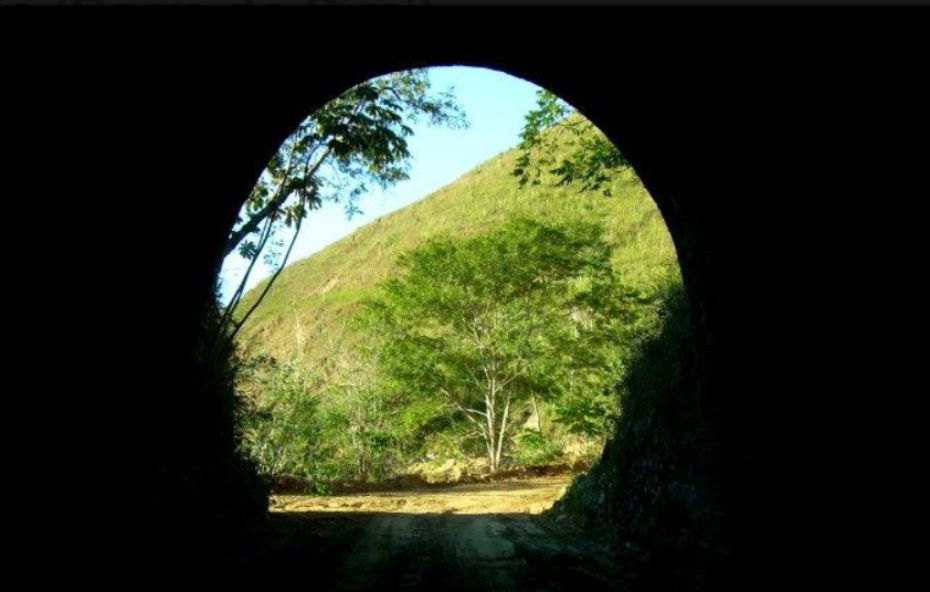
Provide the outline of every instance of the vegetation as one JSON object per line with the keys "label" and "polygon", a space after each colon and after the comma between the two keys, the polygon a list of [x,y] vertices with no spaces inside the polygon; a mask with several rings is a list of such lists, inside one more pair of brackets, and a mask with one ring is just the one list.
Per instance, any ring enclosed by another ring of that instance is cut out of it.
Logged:
{"label": "vegetation", "polygon": [[[575,480],[566,494],[556,505],[556,515],[573,514],[581,523],[622,538],[624,557],[629,569],[635,569],[647,589],[699,589],[701,576],[719,556],[704,541],[718,539],[719,508],[713,507],[695,470],[699,463],[701,426],[694,392],[698,375],[696,352],[692,336],[691,313],[683,286],[680,282],[672,282],[662,295],[658,322],[639,336],[627,372],[617,391],[623,402],[623,414],[616,423],[614,436],[606,445],[599,463],[583,476]],[[688,588],[681,587],[684,580],[689,582]]]}
{"label": "vegetation", "polygon": [[663,323],[662,300],[680,281],[673,245],[656,206],[615,148],[587,121],[541,93],[539,108],[529,115],[520,146],[485,163],[430,197],[378,220],[307,259],[297,262],[241,297],[232,315],[245,361],[238,385],[245,405],[240,419],[244,448],[267,475],[296,475],[316,484],[339,479],[377,480],[403,473],[414,463],[485,458],[490,471],[509,463],[542,463],[597,458],[625,406],[616,385],[625,383],[643,340]]}
{"label": "vegetation", "polygon": [[537,92],[537,106],[527,114],[519,146],[519,155],[512,173],[518,179],[521,187],[528,185],[538,186],[552,181],[561,186],[576,185],[583,191],[598,191],[608,197],[612,195],[611,182],[617,174],[622,172],[633,173],[629,163],[613,143],[597,130],[590,121],[573,112],[570,106],[549,91],[541,89]]}
{"label": "vegetation", "polygon": [[[482,164],[449,185],[415,203],[380,218],[318,252],[285,268],[274,286],[237,336],[247,355],[266,353],[278,359],[296,358],[311,367],[321,368],[348,364],[361,339],[349,330],[347,322],[378,282],[398,272],[397,254],[413,249],[431,239],[446,237],[471,238],[519,217],[546,223],[586,222],[603,225],[605,241],[612,246],[611,263],[623,284],[654,295],[667,277],[679,275],[675,249],[659,211],[644,187],[629,171],[620,171],[609,183],[614,196],[609,198],[568,185],[545,184],[521,188],[511,175],[520,151],[511,150]],[[251,306],[267,284],[263,281],[243,296],[240,309]]]}
{"label": "vegetation", "polygon": [[284,228],[293,228],[290,243],[277,264],[277,271],[249,306],[239,312],[230,334],[233,339],[251,314],[255,311],[287,262],[302,223],[309,211],[319,208],[325,200],[344,203],[348,214],[358,211],[358,198],[366,192],[369,184],[387,187],[407,178],[408,158],[407,139],[413,132],[409,124],[424,117],[434,125],[464,126],[466,121],[451,92],[431,93],[428,75],[424,70],[409,70],[372,79],[353,88],[326,104],[303,122],[278,150],[252,190],[228,239],[225,249],[227,255],[236,251],[250,263],[223,314],[224,324],[237,308],[254,265],[263,254],[270,265],[279,257],[278,248],[282,247],[280,236]]}
{"label": "vegetation", "polygon": [[483,440],[491,471],[497,470],[510,430],[511,405],[534,399],[554,400],[601,391],[617,378],[614,364],[624,322],[632,316],[632,299],[626,298],[610,267],[610,246],[601,240],[599,226],[578,224],[561,229],[520,218],[493,232],[465,240],[433,240],[400,258],[401,275],[380,283],[378,295],[367,304],[369,335],[377,338],[374,348],[387,391],[392,390],[423,400],[437,397],[474,425],[475,434]]}

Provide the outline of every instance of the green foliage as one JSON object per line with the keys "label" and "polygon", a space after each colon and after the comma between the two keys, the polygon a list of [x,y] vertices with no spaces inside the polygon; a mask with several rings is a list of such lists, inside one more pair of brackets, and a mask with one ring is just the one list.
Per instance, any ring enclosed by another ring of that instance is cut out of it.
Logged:
{"label": "green foliage", "polygon": [[[409,392],[371,368],[370,351],[377,343],[370,330],[349,322],[376,293],[378,284],[404,274],[401,255],[435,242],[467,240],[495,233],[517,219],[554,229],[602,229],[600,240],[607,245],[609,267],[617,283],[626,287],[623,298],[631,313],[616,328],[621,332],[616,355],[606,365],[617,378],[627,373],[640,335],[649,334],[657,323],[661,292],[666,282],[681,283],[674,248],[656,205],[636,178],[621,170],[608,181],[614,198],[606,199],[598,192],[578,192],[577,187],[559,185],[557,177],[543,170],[540,184],[521,189],[510,174],[520,152],[515,149],[485,163],[433,195],[367,225],[307,259],[285,268],[278,282],[240,334],[238,341],[250,356],[269,355],[315,369],[319,381],[312,394],[317,399],[321,439],[327,444],[325,473],[339,479],[377,479],[403,472],[411,463],[424,458],[449,459],[487,455],[487,445],[475,426],[441,396],[429,396],[422,390]],[[552,449],[568,455],[572,449],[600,450],[613,425],[609,418],[619,413],[618,392],[608,388],[593,388],[604,383],[569,373],[560,393],[538,403],[544,419],[543,432]],[[528,450],[512,438],[505,439],[505,452],[520,463],[549,453]],[[512,433],[519,433],[532,411],[527,403],[516,401],[511,405]],[[576,145],[564,132],[552,147],[555,157],[568,156]],[[243,297],[243,307],[253,304],[265,283]],[[577,388],[565,387],[573,379]]]}
{"label": "green foliage", "polygon": [[603,389],[599,391],[570,391],[568,395],[556,402],[555,409],[557,421],[572,433],[593,437],[605,438],[613,431],[613,423],[619,414],[619,399],[611,389]]}
{"label": "green foliage", "polygon": [[537,106],[527,114],[519,146],[520,154],[511,173],[518,179],[521,188],[526,185],[539,185],[549,176],[554,176],[558,185],[578,185],[582,191],[599,191],[606,196],[612,196],[611,182],[619,171],[631,171],[628,161],[617,148],[586,119],[578,115],[572,108],[548,91],[538,90],[537,95]]}
{"label": "green foliage", "polygon": [[387,384],[396,391],[431,401],[441,398],[474,424],[486,442],[492,468],[499,464],[508,429],[510,406],[534,395],[544,400],[599,391],[618,378],[613,361],[618,356],[622,325],[635,317],[636,294],[617,280],[610,264],[610,246],[602,240],[602,228],[591,224],[546,225],[528,219],[516,219],[489,233],[474,238],[434,240],[400,257],[401,275],[382,282],[360,319],[372,338],[377,336],[374,355]]}
{"label": "green foliage", "polygon": [[[522,191],[509,174],[518,152],[511,151],[485,163],[435,194],[374,221],[308,258],[287,267],[272,290],[239,335],[240,341],[249,353],[268,353],[283,360],[295,354],[294,332],[298,323],[303,326],[307,343],[315,343],[298,354],[305,363],[318,367],[326,365],[331,357],[331,343],[341,343],[343,351],[355,351],[362,335],[348,331],[346,322],[379,281],[398,272],[397,255],[441,236],[471,237],[494,229],[511,219],[521,216],[549,224],[578,222],[600,224],[604,229],[604,240],[612,246],[611,264],[625,283],[651,295],[667,275],[679,273],[674,247],[655,203],[637,180],[620,174],[609,183],[615,198],[605,199],[600,195],[545,183]],[[249,307],[265,287],[264,281],[243,297],[241,307]],[[570,149],[567,145],[555,151]]]}
{"label": "green foliage", "polygon": [[428,401],[418,400],[404,393],[387,393],[365,367],[354,367],[346,372],[347,377],[338,379],[326,392],[327,407],[333,420],[328,436],[336,451],[332,457],[337,466],[339,476],[361,480],[377,480],[390,477],[402,470],[410,458],[420,451],[424,436],[439,413]]}
{"label": "green foliage", "polygon": [[292,475],[314,480],[328,477],[331,471],[327,463],[328,443],[324,435],[325,418],[321,416],[319,400],[316,394],[319,387],[319,377],[301,365],[292,362],[280,363],[269,357],[261,356],[247,360],[240,369],[240,387],[248,404],[243,410],[240,420],[243,434],[242,446],[268,475]]}
{"label": "green foliage", "polygon": [[[662,291],[657,323],[641,335],[624,379],[618,388],[623,410],[617,422],[615,435],[605,448],[599,464],[575,482],[559,503],[558,509],[575,513],[591,524],[611,528],[613,532],[623,532],[627,550],[642,561],[656,563],[657,577],[669,579],[673,575],[660,573],[662,558],[671,555],[696,558],[704,551],[699,544],[704,529],[713,528],[713,513],[700,493],[693,470],[696,465],[701,426],[695,396],[697,369],[691,327],[691,315],[684,288],[680,282],[672,282]],[[671,587],[665,582],[660,588]]]}
{"label": "green foliage", "polygon": [[[304,218],[327,201],[343,203],[348,216],[358,212],[358,200],[372,184],[385,188],[408,178],[409,156],[407,140],[414,132],[409,124],[425,118],[430,124],[463,127],[467,122],[451,91],[431,93],[428,73],[424,70],[407,70],[372,79],[350,89],[318,110],[300,124],[295,132],[286,139],[267,165],[243,206],[227,241],[226,256],[238,250],[239,255],[250,262],[223,314],[224,322],[237,314],[233,337],[237,334],[279,276],[276,272],[266,283],[266,287],[249,307],[238,308],[244,289],[255,263],[262,254],[267,265],[281,270],[289,257]],[[289,245],[282,255],[279,251],[284,244],[279,234],[286,228],[294,228]]]}
{"label": "green foliage", "polygon": [[[255,220],[261,221],[273,214],[284,225],[291,225],[327,200],[344,203],[348,213],[358,211],[358,198],[366,192],[369,184],[386,187],[408,178],[409,156],[407,140],[414,132],[409,124],[425,119],[432,124],[461,127],[467,124],[464,114],[450,91],[432,93],[426,70],[407,70],[372,79],[350,89],[322,107],[301,123],[293,134],[287,138],[272,159],[250,194],[240,215],[241,228],[233,231],[232,238],[241,238],[260,232]],[[252,241],[241,244],[242,248],[255,245]]]}
{"label": "green foliage", "polygon": [[328,484],[320,482],[315,482],[311,487],[310,492],[315,495],[324,496],[332,495],[332,488]]}
{"label": "green foliage", "polygon": [[302,478],[309,483],[311,492],[322,493],[327,486],[325,482],[338,479],[377,480],[393,476],[422,451],[424,439],[432,431],[446,426],[439,420],[449,414],[440,406],[402,394],[391,396],[384,394],[362,368],[355,367],[326,381],[321,373],[312,371],[296,360],[280,363],[267,356],[258,355],[242,364],[239,380],[241,396],[247,402],[240,415],[243,449],[258,465],[261,472],[270,476],[285,475]]}
{"label": "green foliage", "polygon": [[514,436],[514,445],[513,458],[517,463],[525,465],[542,465],[556,461],[561,458],[563,451],[559,445],[543,433],[534,430],[524,429]]}

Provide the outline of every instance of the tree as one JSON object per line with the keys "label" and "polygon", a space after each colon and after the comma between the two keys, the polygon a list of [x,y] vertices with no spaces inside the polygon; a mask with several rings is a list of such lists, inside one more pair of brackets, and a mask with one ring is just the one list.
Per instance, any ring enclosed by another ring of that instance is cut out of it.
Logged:
{"label": "tree", "polygon": [[264,475],[300,477],[319,488],[332,479],[378,480],[390,476],[422,445],[424,433],[429,433],[436,418],[447,412],[434,402],[410,400],[402,394],[387,397],[378,388],[376,377],[367,365],[359,364],[343,367],[338,363],[309,369],[296,357],[281,362],[262,353],[246,358],[239,363],[238,386],[241,402],[237,411],[242,451]]}
{"label": "tree", "polygon": [[322,387],[320,376],[302,367],[296,362],[279,362],[267,356],[258,356],[245,360],[239,370],[239,388],[244,404],[240,412],[239,424],[242,430],[242,448],[258,465],[261,471],[269,475],[293,475],[315,480],[326,476],[324,425],[317,394]]}
{"label": "tree", "polygon": [[414,133],[410,124],[424,118],[431,124],[462,127],[468,124],[451,91],[432,93],[426,70],[409,70],[376,78],[356,86],[322,107],[298,126],[297,130],[284,142],[267,166],[249,195],[229,236],[225,248],[226,256],[237,252],[250,263],[223,313],[224,323],[230,321],[243,296],[247,282],[256,262],[263,255],[271,267],[279,257],[283,242],[280,236],[285,229],[293,229],[290,241],[273,274],[259,295],[228,332],[227,339],[231,341],[268,292],[289,258],[302,223],[309,211],[319,208],[324,201],[343,202],[348,216],[358,212],[358,200],[372,184],[385,188],[407,178],[409,163],[408,138]]}
{"label": "tree", "polygon": [[391,475],[403,462],[407,439],[404,434],[402,417],[408,407],[397,400],[387,399],[378,388],[377,380],[370,368],[364,363],[357,363],[337,377],[328,389],[327,399],[330,415],[334,418],[333,425],[339,428],[328,435],[335,445],[336,453],[334,457],[342,475],[350,475],[362,481],[382,479]]}
{"label": "tree", "polygon": [[610,182],[618,171],[632,171],[629,163],[620,151],[588,120],[579,114],[566,103],[550,92],[540,89],[537,93],[537,107],[526,114],[519,147],[520,153],[512,173],[518,180],[521,187],[540,184],[546,175],[554,175],[556,185],[579,184],[581,191],[601,191],[606,197],[611,195]]}
{"label": "tree", "polygon": [[[518,180],[520,187],[538,186],[547,181],[558,186],[577,185],[581,191],[599,191],[608,197],[612,196],[611,185],[624,173],[635,179],[635,174],[628,160],[601,131],[568,104],[549,91],[539,89],[537,93],[537,106],[526,114],[519,147],[519,155],[512,173]],[[560,422],[572,432],[593,436],[605,436],[613,429],[613,415],[618,411],[615,384],[597,393],[586,391],[569,393],[558,401],[556,412]],[[635,320],[625,324],[623,343],[617,363],[623,366],[636,354],[636,345],[644,331],[655,325],[661,299],[645,297],[641,294],[637,298],[639,305]]]}
{"label": "tree", "polygon": [[374,351],[387,388],[425,399],[440,398],[473,425],[483,442],[492,472],[500,466],[513,404],[531,397],[554,398],[573,389],[599,390],[616,379],[615,353],[623,322],[632,314],[633,294],[618,283],[610,264],[610,246],[601,239],[602,228],[588,224],[552,226],[520,218],[482,236],[460,240],[436,239],[400,257],[401,274],[380,284],[377,296],[366,303],[362,320],[378,340]]}

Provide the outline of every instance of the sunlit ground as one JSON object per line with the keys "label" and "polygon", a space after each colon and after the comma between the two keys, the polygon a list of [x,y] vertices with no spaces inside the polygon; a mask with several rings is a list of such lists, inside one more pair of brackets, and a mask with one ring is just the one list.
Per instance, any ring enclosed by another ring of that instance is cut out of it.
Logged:
{"label": "sunlit ground", "polygon": [[539,514],[550,508],[565,491],[571,480],[571,476],[554,476],[522,479],[492,483],[469,484],[439,489],[427,489],[331,496],[277,495],[271,498],[271,511],[282,512],[362,512],[422,514],[477,514],[510,513]]}

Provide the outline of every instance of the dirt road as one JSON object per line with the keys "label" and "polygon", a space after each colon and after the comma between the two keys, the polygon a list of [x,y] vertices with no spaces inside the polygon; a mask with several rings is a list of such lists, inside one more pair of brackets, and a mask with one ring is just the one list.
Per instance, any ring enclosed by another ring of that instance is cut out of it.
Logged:
{"label": "dirt road", "polygon": [[613,554],[604,543],[593,541],[538,515],[550,506],[567,486],[567,479],[547,478],[521,481],[461,486],[447,489],[330,497],[284,496],[273,499],[273,521],[277,535],[277,547],[259,564],[268,574],[305,573],[310,589],[350,591],[371,590],[547,590],[616,590],[617,574],[611,560]]}
{"label": "dirt road", "polygon": [[526,513],[538,514],[550,508],[564,492],[570,482],[570,477],[560,476],[556,477],[541,477],[491,483],[472,484],[430,489],[323,497],[319,496],[296,496],[292,495],[274,496],[271,501],[271,509],[275,512],[304,512],[327,511],[427,513],[456,514]]}

